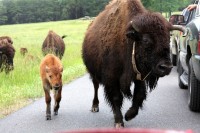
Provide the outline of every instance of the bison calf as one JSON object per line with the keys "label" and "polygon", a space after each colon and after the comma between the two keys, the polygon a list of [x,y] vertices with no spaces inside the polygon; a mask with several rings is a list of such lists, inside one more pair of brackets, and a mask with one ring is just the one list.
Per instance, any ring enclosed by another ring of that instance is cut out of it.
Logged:
{"label": "bison calf", "polygon": [[28,52],[27,48],[20,48],[20,54],[23,56],[25,56],[26,52],[27,54]]}
{"label": "bison calf", "polygon": [[62,75],[63,69],[62,64],[59,58],[58,58],[52,54],[47,54],[41,62],[40,67],[40,75],[42,80],[43,88],[45,93],[46,109],[46,118],[47,120],[51,120],[51,101],[50,90],[53,90],[54,94],[55,105],[54,106],[54,115],[56,115],[58,114],[59,104],[61,100],[62,84]]}

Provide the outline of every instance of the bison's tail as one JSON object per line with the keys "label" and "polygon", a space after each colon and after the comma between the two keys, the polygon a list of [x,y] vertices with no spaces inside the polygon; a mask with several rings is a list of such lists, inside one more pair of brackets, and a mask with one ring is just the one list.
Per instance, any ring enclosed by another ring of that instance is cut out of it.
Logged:
{"label": "bison's tail", "polygon": [[63,35],[62,38],[63,40],[66,36],[67,38],[67,35]]}

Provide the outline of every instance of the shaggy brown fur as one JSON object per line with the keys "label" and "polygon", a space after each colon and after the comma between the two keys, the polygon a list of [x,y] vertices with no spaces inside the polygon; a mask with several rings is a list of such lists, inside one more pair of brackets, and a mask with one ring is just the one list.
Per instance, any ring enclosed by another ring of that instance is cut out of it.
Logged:
{"label": "shaggy brown fur", "polygon": [[[130,98],[132,97],[132,105],[125,115],[125,119],[128,121],[135,117],[138,113],[139,107],[142,107],[143,101],[146,99],[147,87],[151,90],[155,87],[159,78],[169,74],[172,67],[170,60],[169,51],[170,31],[172,26],[161,14],[148,11],[142,5],[140,0],[112,0],[100,14],[95,19],[89,26],[84,39],[82,53],[83,60],[92,79],[95,91],[92,107],[93,112],[99,112],[98,88],[100,83],[104,85],[105,95],[106,98],[113,111],[116,129],[124,126],[122,112],[121,114],[121,109],[123,101],[123,96]],[[133,69],[132,60],[133,43],[135,43],[135,57],[137,69],[141,72],[142,80],[146,77],[145,81],[136,79],[136,73]],[[132,96],[130,88],[133,81],[135,85],[133,96]]]}
{"label": "shaggy brown fur", "polygon": [[13,63],[13,59],[15,54],[15,50],[11,43],[8,43],[10,42],[6,39],[2,39],[1,37],[0,44],[0,71],[1,73],[4,69],[6,74],[10,72],[10,71],[14,69]]}
{"label": "shaggy brown fur", "polygon": [[27,48],[20,48],[20,54],[23,56],[25,56],[26,52],[27,54],[28,52]]}
{"label": "shaggy brown fur", "polygon": [[56,115],[58,114],[58,110],[60,105],[59,104],[61,100],[62,84],[62,75],[63,69],[62,64],[59,58],[52,54],[47,54],[41,62],[40,67],[40,75],[42,80],[43,88],[45,93],[46,109],[46,118],[47,120],[51,120],[51,101],[50,90],[52,90],[53,88],[54,94],[54,98],[55,102],[54,109],[54,115]]}
{"label": "shaggy brown fur", "polygon": [[0,40],[7,40],[9,42],[7,43],[13,44],[13,43],[12,39],[8,36],[2,36],[1,35]]}
{"label": "shaggy brown fur", "polygon": [[45,55],[49,53],[53,53],[54,54],[61,59],[62,59],[62,57],[64,54],[65,48],[65,44],[63,40],[63,38],[67,37],[65,36],[63,36],[61,37],[51,30],[50,30],[48,34],[43,43],[42,48],[43,55]]}

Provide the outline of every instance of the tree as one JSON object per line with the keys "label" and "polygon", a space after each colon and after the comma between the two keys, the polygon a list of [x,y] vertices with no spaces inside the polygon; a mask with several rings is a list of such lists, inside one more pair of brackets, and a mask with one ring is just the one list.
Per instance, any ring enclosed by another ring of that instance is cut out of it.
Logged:
{"label": "tree", "polygon": [[[0,0],[0,24],[6,24],[23,23],[42,22],[49,21],[53,21],[69,19],[77,19],[85,16],[89,16],[94,17],[98,15],[110,1],[111,0]],[[182,8],[188,5],[192,0],[141,0],[144,6],[150,10],[155,11],[164,12],[168,12],[169,16],[170,15],[172,11],[177,11]]]}
{"label": "tree", "polygon": [[6,15],[7,11],[6,13],[6,7],[2,4],[4,3],[0,3],[0,26],[2,24],[6,24],[6,23],[8,19]]}

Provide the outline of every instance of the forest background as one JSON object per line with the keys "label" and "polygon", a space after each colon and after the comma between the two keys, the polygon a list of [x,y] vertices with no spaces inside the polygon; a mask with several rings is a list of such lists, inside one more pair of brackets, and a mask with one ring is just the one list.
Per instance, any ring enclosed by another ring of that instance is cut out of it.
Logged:
{"label": "forest background", "polygon": [[[93,17],[97,16],[100,11],[102,11],[105,6],[111,0],[0,0],[0,25],[11,24],[29,23],[44,22],[52,21],[69,20],[81,18],[86,16]],[[184,8],[189,4],[192,3],[192,0],[141,0],[145,7],[149,9],[149,10],[158,11],[162,13],[165,13],[165,17],[169,17],[173,11],[180,11]]]}

